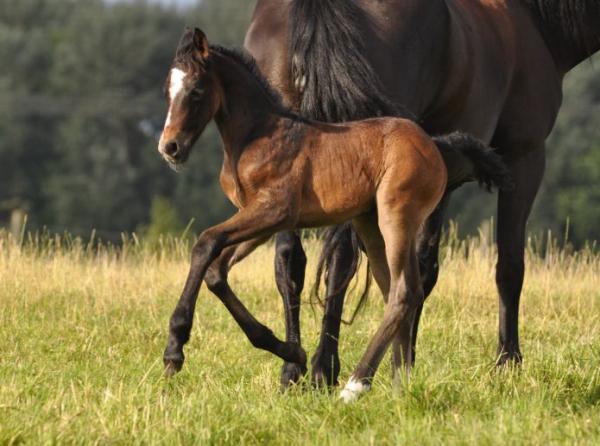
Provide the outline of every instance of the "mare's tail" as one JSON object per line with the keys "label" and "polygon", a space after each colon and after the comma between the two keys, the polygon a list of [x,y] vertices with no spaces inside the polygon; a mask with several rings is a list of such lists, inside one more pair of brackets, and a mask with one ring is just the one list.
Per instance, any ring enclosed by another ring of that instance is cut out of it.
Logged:
{"label": "mare's tail", "polygon": [[475,181],[489,191],[494,187],[503,190],[511,190],[514,186],[509,170],[497,153],[481,141],[468,134],[460,132],[455,132],[450,134],[439,136],[433,138],[443,157],[448,171],[448,179],[447,192],[455,190],[465,183]]}

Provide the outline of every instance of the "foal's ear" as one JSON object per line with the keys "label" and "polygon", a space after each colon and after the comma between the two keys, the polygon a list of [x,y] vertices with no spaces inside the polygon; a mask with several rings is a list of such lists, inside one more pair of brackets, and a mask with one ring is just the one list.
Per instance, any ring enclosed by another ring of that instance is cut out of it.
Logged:
{"label": "foal's ear", "polygon": [[209,52],[209,43],[206,36],[204,32],[198,28],[194,28],[193,35],[193,46],[194,56],[198,61],[203,61],[208,58]]}

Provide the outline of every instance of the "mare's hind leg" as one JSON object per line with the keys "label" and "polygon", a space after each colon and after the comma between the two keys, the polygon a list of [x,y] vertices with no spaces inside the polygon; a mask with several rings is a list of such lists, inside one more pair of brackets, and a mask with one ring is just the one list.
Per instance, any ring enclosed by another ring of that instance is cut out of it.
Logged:
{"label": "mare's hind leg", "polygon": [[[285,315],[286,337],[286,342],[295,343],[301,346],[300,323],[299,319],[300,307],[300,296],[303,290],[306,264],[306,257],[302,247],[300,238],[295,231],[277,233],[276,240],[275,271],[277,288],[282,297]],[[284,362],[281,372],[280,382],[283,389],[299,381],[307,370],[305,363]]]}
{"label": "mare's hind leg", "polygon": [[[418,281],[415,277],[414,265],[416,265],[415,242],[416,227],[415,223],[403,209],[392,212],[380,208],[378,214],[379,220],[378,224],[385,243],[385,256],[389,273],[389,293],[383,318],[378,329],[350,379],[341,394],[341,398],[346,402],[350,402],[369,389],[375,373],[387,349],[394,338],[398,334],[409,341],[402,343],[410,349],[411,327],[417,305],[420,299],[419,293],[415,286]],[[371,255],[370,260],[381,264],[381,252],[374,252],[367,248]]]}

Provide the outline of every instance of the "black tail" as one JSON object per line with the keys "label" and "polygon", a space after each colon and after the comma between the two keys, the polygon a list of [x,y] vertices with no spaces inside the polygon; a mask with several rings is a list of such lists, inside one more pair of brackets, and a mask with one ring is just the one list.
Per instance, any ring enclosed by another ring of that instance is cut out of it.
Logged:
{"label": "black tail", "polygon": [[325,0],[294,0],[290,9],[289,50],[292,74],[297,91],[301,95],[300,114],[305,117],[319,121],[336,122],[365,119],[377,116],[409,116],[407,110],[393,103],[384,92],[380,80],[365,55],[364,39],[369,30],[368,20],[363,10],[353,1]]}
{"label": "black tail", "polygon": [[448,181],[447,190],[451,191],[468,182],[476,181],[489,191],[494,187],[503,190],[511,190],[514,185],[507,167],[496,152],[481,141],[468,134],[460,132],[456,132],[449,134],[432,138],[443,156],[448,172]]}

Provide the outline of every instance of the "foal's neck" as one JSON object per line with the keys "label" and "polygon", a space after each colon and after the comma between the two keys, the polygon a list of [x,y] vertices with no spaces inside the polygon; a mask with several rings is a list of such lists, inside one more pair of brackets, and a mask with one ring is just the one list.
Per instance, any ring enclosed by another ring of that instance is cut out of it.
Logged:
{"label": "foal's neck", "polygon": [[241,63],[224,54],[216,53],[214,62],[217,76],[223,89],[223,99],[220,107],[215,117],[215,121],[223,140],[225,150],[229,155],[237,157],[240,151],[254,139],[266,133],[278,119],[282,118],[279,107],[274,101],[261,83],[250,70]]}

